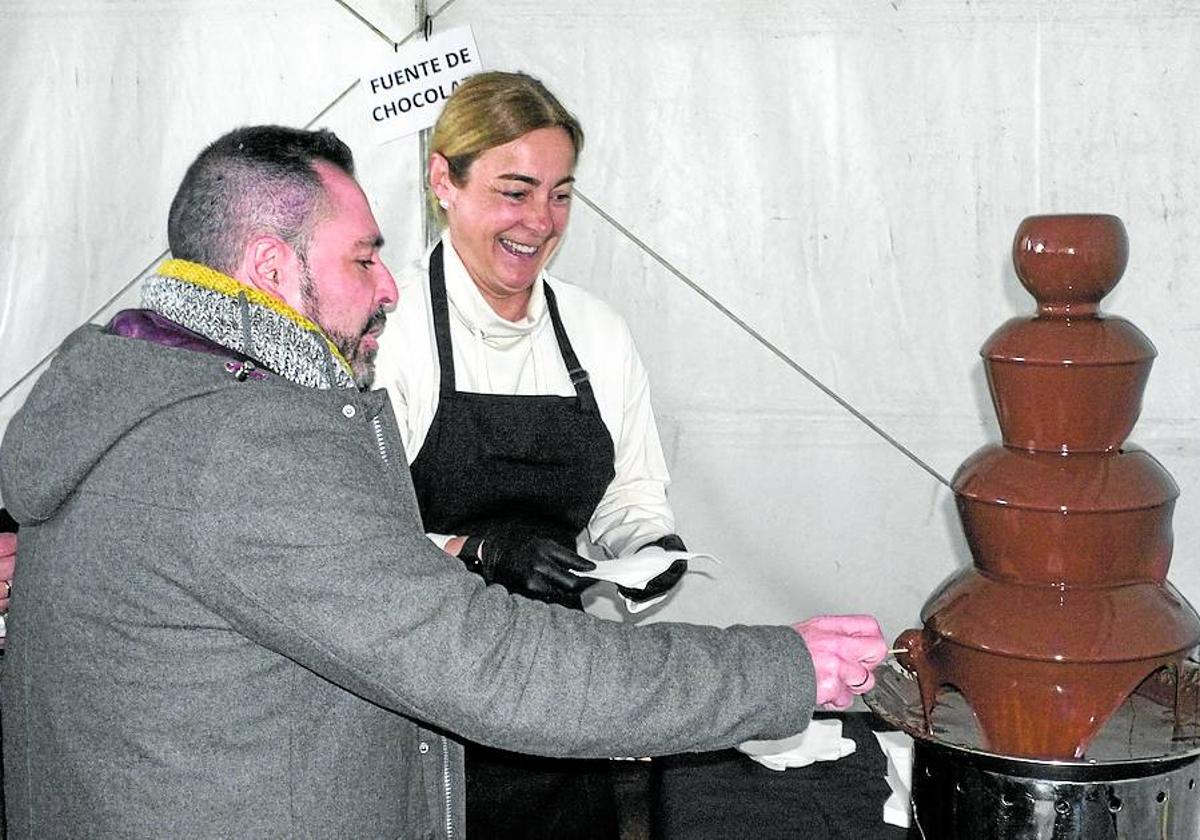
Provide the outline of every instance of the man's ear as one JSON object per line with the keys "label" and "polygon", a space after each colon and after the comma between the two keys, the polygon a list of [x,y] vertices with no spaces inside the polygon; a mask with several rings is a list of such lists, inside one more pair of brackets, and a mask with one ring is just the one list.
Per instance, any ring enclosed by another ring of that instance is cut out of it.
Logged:
{"label": "man's ear", "polygon": [[244,283],[299,310],[302,301],[303,269],[294,248],[277,236],[261,235],[251,240],[244,253],[239,279]]}

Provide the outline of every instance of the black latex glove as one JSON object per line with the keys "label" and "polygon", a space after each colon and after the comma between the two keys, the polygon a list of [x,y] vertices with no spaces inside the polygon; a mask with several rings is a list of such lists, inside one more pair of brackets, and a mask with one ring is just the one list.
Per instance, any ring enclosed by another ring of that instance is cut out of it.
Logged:
{"label": "black latex glove", "polygon": [[541,600],[557,601],[563,595],[578,595],[597,581],[572,574],[570,570],[589,571],[596,568],[595,564],[548,538],[516,535],[485,536],[480,551],[480,572],[487,582],[501,584],[510,592]]}
{"label": "black latex glove", "polygon": [[[618,586],[618,591],[625,597],[634,602],[647,601],[665,594],[681,579],[688,569],[687,559],[680,558],[672,563],[667,569],[652,579],[641,589]],[[679,535],[669,534],[639,548],[638,552],[653,545],[668,551],[686,551],[686,547]]]}

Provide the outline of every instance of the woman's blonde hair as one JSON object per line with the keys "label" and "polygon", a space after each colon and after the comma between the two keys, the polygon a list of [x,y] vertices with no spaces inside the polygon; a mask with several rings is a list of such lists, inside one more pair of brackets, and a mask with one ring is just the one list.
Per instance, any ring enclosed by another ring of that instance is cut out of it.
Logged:
{"label": "woman's blonde hair", "polygon": [[[515,140],[531,131],[542,128],[559,127],[569,134],[577,160],[583,146],[584,136],[580,123],[539,80],[524,73],[492,71],[473,75],[460,84],[449,97],[434,127],[430,141],[430,152],[440,153],[448,161],[451,180],[458,186],[465,184],[470,166],[479,155],[488,150]],[[438,204],[437,196],[430,190],[429,197],[433,211],[442,223],[446,222],[445,212]]]}

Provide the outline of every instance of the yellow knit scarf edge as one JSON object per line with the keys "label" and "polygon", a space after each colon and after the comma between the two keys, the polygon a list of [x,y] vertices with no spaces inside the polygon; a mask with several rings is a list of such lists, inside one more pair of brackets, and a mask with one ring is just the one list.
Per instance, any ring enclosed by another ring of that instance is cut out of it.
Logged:
{"label": "yellow knit scarf edge", "polygon": [[185,260],[172,258],[165,261],[155,270],[158,274],[205,288],[233,298],[245,293],[248,301],[264,307],[287,319],[303,329],[314,333],[324,340],[336,360],[353,376],[352,367],[319,325],[276,298],[259,291],[205,265]]}

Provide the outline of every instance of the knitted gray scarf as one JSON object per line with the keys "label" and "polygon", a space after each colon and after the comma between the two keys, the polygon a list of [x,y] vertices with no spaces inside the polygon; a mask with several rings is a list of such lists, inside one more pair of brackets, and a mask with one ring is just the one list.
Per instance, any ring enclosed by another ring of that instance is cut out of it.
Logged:
{"label": "knitted gray scarf", "polygon": [[[328,340],[321,331],[304,326],[302,317],[290,318],[278,310],[291,312],[281,304],[270,307],[254,300],[262,294],[244,287],[233,293],[240,284],[202,266],[172,259],[144,283],[141,305],[207,338],[255,360],[286,379],[302,386],[321,389],[358,387],[341,357],[335,357]],[[205,282],[212,275],[217,283]]]}

